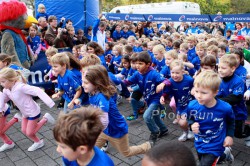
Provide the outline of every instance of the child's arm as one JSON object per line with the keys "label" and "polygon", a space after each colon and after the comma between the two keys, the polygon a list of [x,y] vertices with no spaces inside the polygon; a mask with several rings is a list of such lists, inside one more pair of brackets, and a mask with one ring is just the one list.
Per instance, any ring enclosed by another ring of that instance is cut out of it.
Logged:
{"label": "child's arm", "polygon": [[52,99],[56,99],[61,97],[64,93],[64,91],[60,91],[62,90],[59,91],[56,93],[52,95]]}
{"label": "child's arm", "polygon": [[74,105],[75,104],[79,105],[80,103],[79,99],[78,99],[82,93],[82,89],[80,86],[77,90],[75,95],[74,96],[74,97],[68,105],[69,110],[70,109],[73,109]]}
{"label": "child's arm", "polygon": [[226,138],[225,138],[223,146],[225,147],[232,146],[233,144],[233,140],[235,128],[235,118],[232,107],[230,105],[230,111],[227,111],[227,115],[225,119],[227,128],[226,129]]}
{"label": "child's arm", "polygon": [[244,94],[244,96],[245,100],[249,100],[250,96],[250,89],[248,89]]}
{"label": "child's arm", "polygon": [[38,96],[45,104],[51,108],[55,105],[54,101],[40,88],[39,87],[31,86],[27,84],[24,84],[22,88],[23,93],[28,94],[34,96]]}
{"label": "child's arm", "polygon": [[191,69],[195,67],[194,66],[191,62],[183,62],[183,65]]}
{"label": "child's arm", "polygon": [[170,83],[169,79],[166,79],[156,87],[156,93],[157,93],[161,92],[164,88],[166,86],[170,86],[171,85],[171,81]]}

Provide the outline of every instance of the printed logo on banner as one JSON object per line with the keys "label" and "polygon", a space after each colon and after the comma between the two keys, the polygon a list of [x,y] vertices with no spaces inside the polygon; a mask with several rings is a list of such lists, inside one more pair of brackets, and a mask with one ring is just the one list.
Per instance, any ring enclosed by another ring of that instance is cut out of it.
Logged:
{"label": "printed logo on banner", "polygon": [[153,19],[153,15],[149,15],[148,17],[148,21],[154,20]]}
{"label": "printed logo on banner", "polygon": [[181,15],[183,16],[180,16],[179,21],[184,21],[185,17],[185,15]]}
{"label": "printed logo on banner", "polygon": [[125,20],[128,20],[129,19],[129,15],[128,14],[125,16]]}
{"label": "printed logo on banner", "polygon": [[217,16],[212,20],[215,21],[219,21],[222,17],[223,16],[219,15]]}

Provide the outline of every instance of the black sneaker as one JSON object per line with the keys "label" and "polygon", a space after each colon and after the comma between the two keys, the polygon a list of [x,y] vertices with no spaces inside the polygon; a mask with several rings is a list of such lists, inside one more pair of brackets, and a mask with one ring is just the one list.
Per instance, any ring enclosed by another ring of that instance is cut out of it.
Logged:
{"label": "black sneaker", "polygon": [[61,99],[57,106],[58,109],[64,108],[64,104],[65,100],[66,99],[62,98]]}
{"label": "black sneaker", "polygon": [[151,133],[151,134],[149,138],[149,142],[152,142],[154,146],[156,142],[158,137],[159,133]]}
{"label": "black sneaker", "polygon": [[164,130],[166,131],[161,131],[158,137],[159,138],[160,138],[168,134],[168,129]]}

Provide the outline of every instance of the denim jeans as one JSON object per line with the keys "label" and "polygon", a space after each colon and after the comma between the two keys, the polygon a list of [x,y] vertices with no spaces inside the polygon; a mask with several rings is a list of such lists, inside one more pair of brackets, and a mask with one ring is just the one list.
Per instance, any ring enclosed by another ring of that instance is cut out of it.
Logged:
{"label": "denim jeans", "polygon": [[151,133],[155,134],[159,132],[160,131],[158,130],[163,131],[167,130],[167,127],[163,122],[160,117],[160,113],[159,108],[161,108],[161,104],[153,103],[148,106],[148,107],[145,111],[143,115],[144,120],[148,127],[151,132]]}
{"label": "denim jeans", "polygon": [[138,115],[138,110],[142,107],[144,106],[144,102],[140,101],[141,100],[137,101],[136,99],[132,98],[131,100],[131,104],[133,111],[133,115],[137,117]]}

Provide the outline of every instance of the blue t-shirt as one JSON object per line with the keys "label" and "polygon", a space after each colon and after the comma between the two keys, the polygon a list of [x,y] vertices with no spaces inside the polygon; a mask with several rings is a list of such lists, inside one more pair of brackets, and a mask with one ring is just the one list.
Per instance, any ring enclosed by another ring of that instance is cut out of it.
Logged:
{"label": "blue t-shirt", "polygon": [[36,51],[39,47],[41,43],[40,37],[38,36],[33,37],[33,38],[29,36],[28,35],[27,42],[29,46],[30,46],[33,53],[37,52]]}
{"label": "blue t-shirt", "polygon": [[[94,147],[93,149],[95,154],[94,155],[94,156],[90,162],[89,162],[87,166],[114,166],[114,163],[113,162],[107,154],[99,149],[98,147]],[[62,157],[63,162],[65,165],[66,166],[79,166],[76,160],[74,161],[70,161],[68,160],[64,157]]]}
{"label": "blue t-shirt", "polygon": [[159,73],[151,67],[150,67],[148,71],[144,74],[141,74],[137,71],[130,77],[126,80],[124,81],[126,85],[127,84],[138,84],[140,88],[140,91],[144,93],[143,94],[144,98],[147,103],[148,106],[153,103],[160,104],[160,98],[162,94],[162,92],[158,93],[156,93],[156,87],[166,79],[159,74],[161,73]]}
{"label": "blue t-shirt", "polygon": [[152,51],[149,50],[147,51],[151,58],[151,61],[153,61],[154,57],[154,55]]}
{"label": "blue t-shirt", "polygon": [[236,68],[235,73],[235,74],[242,78],[243,81],[246,82],[247,71],[246,68],[241,65],[240,65]]}
{"label": "blue t-shirt", "polygon": [[122,38],[123,31],[118,32],[118,31],[115,30],[112,34],[112,38],[114,39],[114,41],[120,40],[118,39]]}
{"label": "blue t-shirt", "polygon": [[42,13],[38,12],[36,15],[36,17],[37,21],[40,17],[45,17],[47,21],[48,19],[48,14],[46,13]]}
{"label": "blue t-shirt", "polygon": [[196,136],[194,141],[196,150],[200,153],[204,154],[205,153],[212,154],[216,156],[221,156],[226,148],[223,145],[227,130],[228,126],[228,122],[233,121],[234,121],[234,114],[232,108],[228,103],[221,100],[217,99],[217,102],[215,106],[211,108],[207,108],[206,106],[202,105],[199,104],[197,100],[194,100],[190,102],[187,108],[188,117],[189,121],[195,122],[199,123],[199,133],[194,135]]}
{"label": "blue t-shirt", "polygon": [[133,52],[142,52],[142,50],[143,52],[142,47],[139,47],[133,46]]}
{"label": "blue t-shirt", "polygon": [[124,118],[120,113],[112,96],[110,99],[108,99],[101,93],[97,93],[93,95],[90,95],[89,97],[89,101],[92,106],[95,106],[99,108],[103,111],[108,113],[109,123],[107,127],[103,132],[107,135],[114,138],[120,138],[124,136],[124,135],[128,133],[128,126]]}
{"label": "blue t-shirt", "polygon": [[82,73],[78,70],[74,68],[71,70],[74,74],[75,74],[80,81],[80,84],[82,84],[82,80],[81,82],[82,78]]}
{"label": "blue t-shirt", "polygon": [[164,66],[160,72],[161,75],[165,78],[170,78],[171,77],[170,68],[169,66]]}
{"label": "blue t-shirt", "polygon": [[130,68],[128,69],[124,68],[121,70],[121,74],[124,75],[125,79],[127,78],[130,70]]}
{"label": "blue t-shirt", "polygon": [[191,61],[197,56],[196,53],[195,47],[193,47],[193,48],[188,50],[187,57],[189,62],[193,62]]}
{"label": "blue t-shirt", "polygon": [[197,27],[191,27],[187,29],[185,33],[188,34],[200,34],[201,33],[199,28]]}
{"label": "blue t-shirt", "polygon": [[157,72],[160,72],[164,66],[166,66],[165,62],[165,58],[164,58],[160,61],[155,58],[154,58],[152,62],[155,66],[154,67]]}
{"label": "blue t-shirt", "polygon": [[114,66],[115,75],[116,74],[120,73],[119,72],[118,69],[119,67],[113,64],[113,62],[117,62],[115,63],[120,66],[121,65],[122,55],[117,55],[119,56],[113,56],[110,62],[110,64]]}
{"label": "blue t-shirt", "polygon": [[58,82],[58,89],[62,91],[64,91],[63,97],[67,102],[71,102],[71,101],[76,93],[76,92],[80,87],[81,89],[81,80],[79,80],[75,74],[71,71],[67,69],[63,77],[60,75],[59,74],[57,78]]}
{"label": "blue t-shirt", "polygon": [[106,63],[105,56],[103,55],[98,55],[98,57],[99,57],[101,61],[101,65],[103,65],[107,70],[108,68],[108,67]]}
{"label": "blue t-shirt", "polygon": [[192,95],[191,96],[191,91],[193,87],[193,85],[194,79],[190,76],[185,74],[183,77],[182,81],[178,82],[176,82],[171,78],[169,79],[171,83],[171,85],[169,86],[165,86],[164,89],[163,93],[165,93],[169,94],[169,95],[174,97],[176,104],[178,114],[181,115],[184,113],[186,113],[186,109],[188,105],[189,102],[194,99]]}
{"label": "blue t-shirt", "polygon": [[197,56],[193,58],[191,62],[194,66],[194,68],[197,72],[200,68],[200,60],[199,56]]}
{"label": "blue t-shirt", "polygon": [[217,95],[220,98],[226,97],[231,94],[238,95],[242,95],[242,98],[240,102],[232,106],[235,115],[235,119],[238,120],[246,120],[247,118],[247,111],[245,103],[243,99],[243,97],[245,89],[245,85],[241,78],[235,74],[234,74],[230,80],[226,81],[222,79],[222,81],[220,85],[219,91]]}

